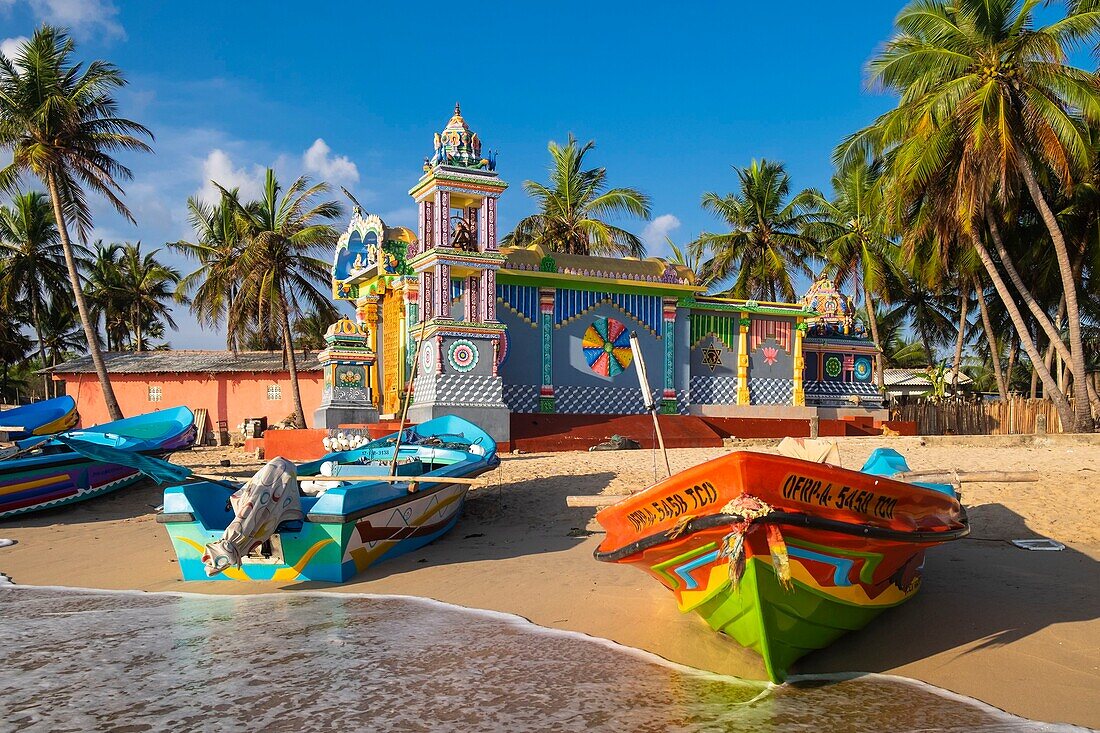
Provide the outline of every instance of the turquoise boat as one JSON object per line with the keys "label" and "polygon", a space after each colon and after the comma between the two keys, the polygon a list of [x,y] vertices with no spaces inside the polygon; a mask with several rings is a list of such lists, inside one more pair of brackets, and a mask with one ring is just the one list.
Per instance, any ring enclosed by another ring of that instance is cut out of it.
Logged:
{"label": "turquoise boat", "polygon": [[191,447],[195,438],[194,416],[187,407],[176,407],[84,429],[68,431],[55,438],[33,437],[17,442],[15,452],[8,458],[0,461],[0,519],[89,499],[136,483],[142,477],[138,470],[128,465],[98,461],[74,451],[61,439],[66,439],[107,446],[120,451],[156,456]]}
{"label": "turquoise boat", "polygon": [[35,436],[50,435],[74,428],[80,420],[75,401],[71,396],[64,395],[59,397],[42,401],[0,412],[0,441],[17,441]]}
{"label": "turquoise boat", "polygon": [[[156,520],[164,524],[175,550],[184,580],[289,581],[344,582],[377,563],[420,548],[448,532],[458,521],[470,484],[451,480],[473,478],[499,466],[496,442],[477,425],[456,416],[443,416],[402,431],[396,476],[421,479],[417,481],[370,480],[370,476],[389,477],[397,432],[354,450],[333,453],[296,467],[297,477],[331,484],[320,496],[301,496],[302,520],[282,522],[272,535],[242,558],[241,565],[219,568],[213,576],[204,560],[208,545],[219,541],[235,516],[228,502],[238,485],[201,481],[165,489],[163,511]],[[355,478],[341,481],[341,474]]]}

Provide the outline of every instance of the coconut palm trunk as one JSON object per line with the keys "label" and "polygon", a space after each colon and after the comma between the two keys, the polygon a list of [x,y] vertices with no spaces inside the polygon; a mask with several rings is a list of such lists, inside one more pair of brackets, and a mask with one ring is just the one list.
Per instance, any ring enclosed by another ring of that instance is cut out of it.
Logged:
{"label": "coconut palm trunk", "polygon": [[1074,269],[1063,233],[1040,187],[1031,164],[1026,155],[1019,155],[1019,169],[1031,198],[1036,206],[1053,242],[1066,302],[1069,336],[1069,366],[1074,376],[1074,395],[1075,399],[1074,418],[1071,423],[1075,432],[1093,432],[1094,426],[1086,383],[1087,375]]}
{"label": "coconut palm trunk", "polygon": [[[39,299],[36,295],[32,293],[30,298],[33,322],[38,346],[38,351],[42,370],[47,368],[45,348],[43,342],[43,332],[40,315],[39,306]],[[43,373],[44,398],[50,398],[50,378],[49,374]]]}
{"label": "coconut palm trunk", "polygon": [[881,341],[878,324],[869,290],[864,285],[863,292],[863,297],[874,344],[879,352],[876,358],[876,378],[877,388],[881,394],[885,394],[884,373],[884,368],[883,364],[884,354],[884,350]]}
{"label": "coconut palm trunk", "polygon": [[287,357],[287,361],[295,410],[295,419],[298,427],[303,428],[307,427],[301,396],[292,333],[289,318],[289,309],[285,295],[280,289],[281,307],[281,327],[283,334],[284,347]]}
{"label": "coconut palm trunk", "polygon": [[108,413],[112,420],[122,420],[123,415],[112,387],[106,365],[99,347],[98,337],[85,299],[68,232],[55,175],[51,172],[47,176],[47,183],[71,285],[82,327],[88,342],[88,350],[97,374]]}
{"label": "coconut palm trunk", "polygon": [[[975,249],[992,280],[998,294],[1005,306],[1017,332],[1021,334],[1028,332],[1024,318],[984,244],[976,231],[972,230],[971,237]],[[1060,419],[1064,428],[1075,425],[1075,414],[1064,394],[1060,391],[1048,368],[1041,365],[1041,357],[1033,340],[1029,337],[1022,339],[1024,348],[1033,364],[1040,370],[1039,374],[1044,386],[1044,394],[1051,400],[1059,414]],[[979,302],[983,305],[983,316],[988,338],[992,338],[992,328],[988,320],[988,313],[984,306],[984,301],[980,298]],[[995,355],[993,359],[999,370],[999,357]],[[1001,376],[1001,390],[1003,399],[1005,390]]]}
{"label": "coconut palm trunk", "polygon": [[967,321],[967,310],[970,291],[970,285],[964,282],[960,284],[959,307],[959,326],[957,335],[953,362],[952,385],[952,390],[954,395],[958,395],[958,380],[962,357]]}
{"label": "coconut palm trunk", "polygon": [[984,291],[980,283],[975,280],[974,287],[977,295],[983,327],[990,353],[991,360],[1000,399],[1006,399],[1006,392],[999,354],[999,348],[995,332],[993,328]]}

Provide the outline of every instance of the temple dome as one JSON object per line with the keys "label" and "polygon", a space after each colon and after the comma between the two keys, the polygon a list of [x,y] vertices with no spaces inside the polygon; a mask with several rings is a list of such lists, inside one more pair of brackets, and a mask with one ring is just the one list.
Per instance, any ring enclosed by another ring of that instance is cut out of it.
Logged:
{"label": "temple dome", "polygon": [[493,171],[495,167],[495,160],[482,157],[482,144],[476,132],[472,132],[468,124],[462,115],[460,105],[456,102],[453,114],[442,132],[434,134],[434,155],[425,161],[425,171],[437,165],[442,165]]}
{"label": "temple dome", "polygon": [[847,335],[853,335],[854,325],[855,313],[852,299],[840,291],[833,279],[822,273],[813,283],[800,302],[806,307],[820,315],[805,319],[812,331],[820,334],[833,333]]}
{"label": "temple dome", "polygon": [[350,337],[365,338],[369,337],[369,329],[365,325],[357,323],[348,317],[344,317],[331,325],[327,330],[325,336],[337,338],[346,338]]}

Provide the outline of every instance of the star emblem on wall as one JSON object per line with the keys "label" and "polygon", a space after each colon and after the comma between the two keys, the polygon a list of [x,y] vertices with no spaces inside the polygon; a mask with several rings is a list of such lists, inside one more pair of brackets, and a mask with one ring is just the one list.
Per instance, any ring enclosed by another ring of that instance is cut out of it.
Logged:
{"label": "star emblem on wall", "polygon": [[717,366],[722,365],[721,354],[721,350],[717,348],[702,348],[702,363],[706,366],[713,372]]}

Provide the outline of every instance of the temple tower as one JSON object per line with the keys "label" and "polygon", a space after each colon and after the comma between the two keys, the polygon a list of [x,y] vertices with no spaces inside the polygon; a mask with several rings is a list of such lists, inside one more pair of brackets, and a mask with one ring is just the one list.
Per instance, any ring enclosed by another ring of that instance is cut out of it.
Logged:
{"label": "temple tower", "polygon": [[506,259],[497,246],[497,200],[508,185],[497,176],[494,155],[483,156],[480,137],[471,131],[456,103],[454,113],[443,131],[435,135],[433,156],[425,159],[423,176],[409,192],[418,205],[419,235],[417,243],[410,246],[408,263],[419,279],[419,322],[409,321],[409,336],[422,339],[418,353],[420,360],[409,413],[411,421],[420,422],[445,414],[457,414],[478,423],[498,441],[509,440],[509,411],[504,403],[498,367],[504,327],[496,318],[496,274]]}

